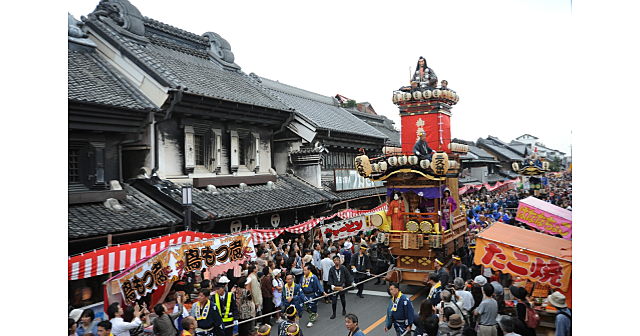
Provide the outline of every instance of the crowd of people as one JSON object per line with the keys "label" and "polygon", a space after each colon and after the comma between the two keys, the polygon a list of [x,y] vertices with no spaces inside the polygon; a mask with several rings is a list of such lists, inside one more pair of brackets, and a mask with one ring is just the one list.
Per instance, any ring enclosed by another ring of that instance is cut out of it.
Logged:
{"label": "crowd of people", "polygon": [[[154,334],[164,335],[232,336],[237,325],[238,335],[268,335],[263,332],[275,325],[279,326],[278,335],[287,336],[286,330],[292,323],[297,329],[304,312],[308,314],[307,327],[312,327],[317,317],[318,302],[332,305],[333,313],[329,319],[336,319],[338,298],[341,303],[341,313],[346,319],[346,325],[353,335],[359,335],[356,316],[346,314],[346,291],[352,287],[357,289],[356,297],[364,298],[362,281],[387,270],[393,259],[386,246],[376,243],[377,230],[368,233],[360,232],[355,236],[328,242],[318,238],[313,241],[304,235],[294,235],[285,243],[284,238],[256,245],[256,258],[211,279],[202,279],[199,283],[198,297],[189,311],[183,307],[186,300],[184,285],[174,286],[162,303],[156,304],[151,314],[143,300],[125,309],[117,302],[110,305],[106,312],[109,319],[102,321],[94,316],[91,309],[71,311],[69,319],[69,335],[83,336],[142,336],[145,327],[152,325]],[[375,285],[386,285],[379,276]],[[290,335],[303,335],[301,331]]]}
{"label": "crowd of people", "polygon": [[[395,262],[387,247],[377,243],[377,229],[367,233],[360,232],[355,236],[333,241],[301,235],[290,235],[287,241],[283,238],[256,245],[256,258],[211,279],[200,279],[197,299],[188,310],[183,307],[191,290],[181,286],[174,286],[162,303],[156,304],[151,314],[144,300],[124,309],[116,302],[108,307],[104,322],[94,316],[93,309],[73,310],[69,316],[69,335],[84,336],[142,336],[145,327],[152,325],[155,335],[232,336],[236,326],[240,336],[271,335],[272,325],[278,336],[301,335],[302,313],[308,314],[307,327],[312,327],[318,316],[318,303],[322,301],[332,307],[331,320],[336,318],[338,298],[341,303],[341,312],[350,336],[361,336],[356,315],[347,314],[347,288],[357,287],[356,297],[364,298],[362,282],[373,276],[385,273]],[[457,250],[451,268],[447,270],[440,261],[436,260],[436,271],[429,276],[431,287],[428,297],[420,305],[419,313],[415,314],[410,300],[401,293],[397,282],[389,285],[392,297],[387,312],[385,330],[395,329],[398,336],[410,329],[417,335],[518,335],[527,336],[536,334],[525,322],[528,307],[525,288],[512,287],[512,276],[473,264],[476,234],[495,221],[518,225],[514,218],[519,200],[530,196],[529,192],[521,190],[461,195],[461,210],[467,215],[468,231],[464,246]],[[571,175],[565,173],[549,178],[547,194],[538,198],[571,209]],[[563,295],[556,292],[549,296],[549,302],[560,310],[556,322],[556,335],[570,335],[571,312],[566,306]],[[504,288],[510,287],[510,294],[519,300],[516,308],[517,316],[512,319],[505,315]],[[378,277],[374,285],[386,285],[384,278]]]}

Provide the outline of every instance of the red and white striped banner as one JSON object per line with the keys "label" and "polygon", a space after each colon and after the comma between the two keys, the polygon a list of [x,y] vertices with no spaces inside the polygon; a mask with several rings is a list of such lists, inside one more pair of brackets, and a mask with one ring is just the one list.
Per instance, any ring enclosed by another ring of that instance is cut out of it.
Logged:
{"label": "red and white striped banner", "polygon": [[386,210],[387,208],[387,203],[385,203],[373,209],[369,210],[361,210],[347,209],[337,213],[338,216],[343,219],[348,219],[353,217],[376,212]]}
{"label": "red and white striped banner", "polygon": [[275,229],[271,230],[267,229],[252,229],[254,230],[249,230],[253,235],[254,241],[254,245],[256,245],[273,240],[276,238],[286,230],[284,229]]}
{"label": "red and white striped banner", "polygon": [[154,253],[162,250],[172,244],[176,244],[221,236],[219,235],[199,232],[183,231],[169,235],[155,238],[148,240],[112,246],[74,256],[68,258],[68,280],[77,280],[109,273],[126,269],[145,257]]}
{"label": "red and white striped banner", "polygon": [[461,195],[467,192],[468,190],[473,189],[476,191],[479,190],[483,187],[485,187],[488,191],[492,191],[502,186],[507,185],[507,189],[511,189],[515,188],[514,182],[515,183],[521,182],[519,176],[517,179],[513,180],[506,180],[503,182],[498,182],[493,186],[491,186],[487,183],[480,184],[476,185],[466,185],[460,188],[459,189],[459,195]]}

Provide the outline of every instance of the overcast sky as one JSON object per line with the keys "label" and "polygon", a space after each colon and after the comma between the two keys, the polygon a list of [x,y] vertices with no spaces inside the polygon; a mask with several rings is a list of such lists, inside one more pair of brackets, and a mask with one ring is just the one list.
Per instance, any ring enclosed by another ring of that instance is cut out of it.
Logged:
{"label": "overcast sky", "polygon": [[[393,90],[409,83],[409,68],[414,69],[419,56],[424,56],[440,80],[445,79],[461,98],[452,111],[452,137],[474,141],[480,137],[495,136],[506,142],[526,133],[536,136],[547,146],[570,154],[572,122],[569,98],[572,59],[570,34],[571,4],[569,0],[501,1],[454,1],[392,2],[381,4],[368,1],[325,1],[319,2],[283,1],[207,1],[185,0],[164,4],[160,1],[130,0],[143,15],[199,35],[209,31],[218,33],[230,43],[237,63],[245,71],[324,95],[340,94],[360,102],[369,101],[378,114],[388,116],[400,128],[398,110],[391,100]],[[93,11],[99,0],[68,1],[68,11],[78,19]]]}

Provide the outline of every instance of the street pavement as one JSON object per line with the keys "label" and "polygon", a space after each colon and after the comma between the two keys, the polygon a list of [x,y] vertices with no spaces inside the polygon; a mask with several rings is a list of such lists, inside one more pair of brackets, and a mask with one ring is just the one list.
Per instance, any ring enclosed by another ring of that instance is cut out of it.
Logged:
{"label": "street pavement", "polygon": [[[360,329],[368,336],[395,336],[395,332],[393,328],[387,333],[384,332],[384,324],[387,306],[390,300],[390,296],[386,293],[386,286],[382,285],[374,285],[376,280],[374,279],[365,283],[364,292],[364,298],[357,298],[355,289],[346,295],[346,312],[354,314],[358,317]],[[331,304],[325,304],[323,299],[320,299],[318,306],[318,316],[314,324],[311,328],[307,328],[308,318],[308,313],[304,312],[300,320],[300,324],[301,330],[304,336],[320,336],[347,335],[348,332],[345,326],[345,318],[341,315],[342,307],[339,298],[338,300],[335,319],[330,319],[332,312]],[[401,292],[411,298],[415,312],[418,312],[420,303],[428,294],[424,286],[400,285]],[[277,331],[274,328],[271,335],[275,335]]]}

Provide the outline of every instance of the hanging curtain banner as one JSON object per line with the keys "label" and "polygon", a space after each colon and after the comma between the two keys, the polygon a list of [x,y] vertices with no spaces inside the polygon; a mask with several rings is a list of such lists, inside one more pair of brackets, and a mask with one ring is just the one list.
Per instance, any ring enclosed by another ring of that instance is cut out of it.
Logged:
{"label": "hanging curtain banner", "polygon": [[[373,230],[374,226],[370,222],[369,215],[360,215],[352,218],[336,222],[331,224],[325,225],[320,228],[324,239],[326,240],[330,239],[335,241],[336,240],[347,238],[347,237],[356,235],[359,231],[366,231]],[[326,233],[331,233],[331,238],[326,238]]]}
{"label": "hanging curtain banner", "polygon": [[141,261],[112,280],[117,281],[126,306],[168,282],[178,281],[185,273],[205,268],[219,266],[246,259],[256,257],[252,234],[248,233],[222,238],[217,238],[170,246],[164,250]]}

